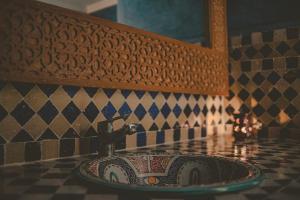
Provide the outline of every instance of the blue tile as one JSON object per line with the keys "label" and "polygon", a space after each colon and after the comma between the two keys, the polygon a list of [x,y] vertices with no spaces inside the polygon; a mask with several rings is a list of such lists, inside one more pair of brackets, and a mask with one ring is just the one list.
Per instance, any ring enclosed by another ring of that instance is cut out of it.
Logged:
{"label": "blue tile", "polygon": [[102,113],[105,117],[107,119],[112,119],[116,112],[117,112],[115,108],[111,103],[112,102],[108,102],[108,104],[102,109]]}
{"label": "blue tile", "polygon": [[141,120],[143,119],[146,113],[146,111],[144,107],[141,105],[143,104],[139,104],[135,110],[134,112],[138,119]]}
{"label": "blue tile", "polygon": [[52,139],[58,139],[58,137],[56,135],[51,129],[47,128],[42,134],[39,138],[38,141]]}
{"label": "blue tile", "polygon": [[87,107],[86,107],[84,112],[83,113],[91,123],[94,122],[95,119],[99,113],[99,111],[95,104],[92,102],[91,101]]}
{"label": "blue tile", "polygon": [[155,131],[159,129],[157,125],[154,123],[153,123],[149,129],[149,131]]}
{"label": "blue tile", "polygon": [[85,91],[89,96],[89,97],[93,98],[91,97],[95,97],[94,96],[97,92],[98,88],[92,87],[85,87],[83,88]]}
{"label": "blue tile", "polygon": [[197,103],[193,109],[194,114],[197,116],[198,116],[200,112],[200,108],[198,104]]}
{"label": "blue tile", "polygon": [[124,98],[127,98],[130,94],[132,91],[133,90],[121,90],[121,94],[122,94]]}
{"label": "blue tile", "polygon": [[126,137],[123,137],[123,138],[116,142],[115,146],[116,150],[125,149],[126,147]]}
{"label": "blue tile", "polygon": [[110,98],[111,98],[116,91],[116,89],[114,89],[104,88],[103,90],[107,97]]}
{"label": "blue tile", "polygon": [[140,125],[137,127],[137,132],[140,133],[138,132],[142,132],[146,131],[143,125],[142,124],[138,124]]}
{"label": "blue tile", "polygon": [[145,92],[146,91],[136,90],[138,91],[134,91],[137,97],[140,99],[144,96]]}
{"label": "blue tile", "polygon": [[154,91],[150,91],[149,93],[153,100],[154,98],[155,100],[155,98],[158,94],[158,92]]}
{"label": "blue tile", "polygon": [[0,121],[2,121],[8,114],[8,113],[0,104]]}
{"label": "blue tile", "polygon": [[161,107],[161,112],[164,117],[167,118],[171,111],[171,110],[168,104],[166,102],[162,108]]}
{"label": "blue tile", "polygon": [[188,129],[188,139],[194,139],[194,130],[195,129],[192,128]]}
{"label": "blue tile", "polygon": [[125,102],[121,107],[118,112],[119,112],[119,113],[121,116],[132,113],[132,111],[127,103]]}
{"label": "blue tile", "polygon": [[46,84],[39,84],[38,86],[44,94],[48,96],[48,97],[52,95],[56,90],[59,86],[58,85]]}
{"label": "blue tile", "polygon": [[34,114],[34,111],[23,101],[19,103],[11,113],[11,114],[21,126],[22,126],[31,119]]}
{"label": "blue tile", "polygon": [[39,116],[48,124],[50,124],[54,118],[58,115],[58,111],[54,105],[49,101],[47,101],[45,105],[38,111]]}
{"label": "blue tile", "polygon": [[177,128],[178,129],[174,129],[173,140],[175,141],[179,141],[180,139],[180,135],[181,129]]}
{"label": "blue tile", "polygon": [[63,86],[63,88],[65,91],[71,98],[74,97],[76,93],[77,93],[80,88],[81,87],[75,86]]}
{"label": "blue tile", "polygon": [[137,146],[139,147],[147,145],[146,144],[146,132],[139,132],[137,135]]}
{"label": "blue tile", "polygon": [[202,127],[201,130],[201,137],[206,137],[207,133],[207,131],[206,127]]}
{"label": "blue tile", "polygon": [[23,97],[27,95],[26,94],[34,87],[34,84],[30,83],[16,82],[15,83],[14,81],[13,85],[16,89]]}
{"label": "blue tile", "polygon": [[190,108],[189,104],[187,104],[183,111],[187,118],[188,117],[189,117],[192,112],[191,108]]}
{"label": "blue tile", "polygon": [[174,124],[173,128],[175,129],[180,128],[180,125],[178,121]]}
{"label": "blue tile", "polygon": [[69,122],[70,123],[72,124],[76,119],[80,113],[80,111],[75,104],[71,101],[64,109],[62,112],[62,113],[64,116]]}
{"label": "blue tile", "polygon": [[158,131],[156,135],[156,144],[161,144],[165,142],[165,132],[163,131]]}
{"label": "blue tile", "polygon": [[149,112],[151,117],[152,117],[153,120],[156,118],[159,113],[159,110],[155,103],[153,103],[149,109],[148,112]]}
{"label": "blue tile", "polygon": [[33,139],[28,132],[27,132],[23,129],[21,130],[17,133],[17,135],[10,141],[13,142],[22,142],[33,141]]}
{"label": "blue tile", "polygon": [[79,136],[77,132],[72,128],[70,128],[63,134],[62,138],[79,138]]}
{"label": "blue tile", "polygon": [[176,117],[178,118],[182,111],[179,105],[177,103],[173,109],[173,112]]}

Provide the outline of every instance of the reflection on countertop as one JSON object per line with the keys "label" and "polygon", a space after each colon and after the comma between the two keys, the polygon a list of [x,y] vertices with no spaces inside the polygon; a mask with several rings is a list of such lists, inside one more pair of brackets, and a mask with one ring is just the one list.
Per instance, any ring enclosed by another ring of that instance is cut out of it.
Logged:
{"label": "reflection on countertop", "polygon": [[[162,151],[171,153],[194,154],[216,155],[239,159],[253,164],[261,168],[264,174],[265,178],[259,186],[244,191],[212,196],[213,195],[201,197],[205,199],[214,199],[218,200],[227,199],[298,199],[300,195],[300,141],[292,140],[288,139],[284,140],[278,139],[267,139],[249,140],[241,142],[234,142],[233,137],[218,137],[214,138],[208,138],[205,140],[196,140],[166,145],[167,144],[149,148],[141,148],[137,150],[132,150],[129,152],[160,152]],[[82,199],[86,200],[91,199],[137,199],[142,196],[143,199],[172,198],[189,199],[182,196],[170,196],[133,192],[127,193],[93,185],[79,180],[72,172],[81,162],[96,157],[93,155],[74,158],[68,158],[44,162],[39,162],[20,166],[0,167],[0,199]],[[124,151],[119,154],[129,153]]]}

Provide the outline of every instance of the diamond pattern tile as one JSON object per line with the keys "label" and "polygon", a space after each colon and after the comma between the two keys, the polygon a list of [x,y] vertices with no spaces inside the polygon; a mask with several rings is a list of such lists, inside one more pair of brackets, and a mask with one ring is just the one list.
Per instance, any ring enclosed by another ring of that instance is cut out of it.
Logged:
{"label": "diamond pattern tile", "polygon": [[283,94],[287,99],[291,101],[292,100],[297,96],[297,91],[295,91],[292,87],[288,87],[284,92]]}
{"label": "diamond pattern tile", "polygon": [[0,121],[2,121],[8,114],[8,113],[0,104]]}
{"label": "diamond pattern tile", "polygon": [[281,97],[281,93],[275,88],[272,88],[271,92],[269,94],[268,92],[268,96],[272,101],[276,101]]}
{"label": "diamond pattern tile", "polygon": [[243,100],[244,102],[249,96],[249,92],[244,89],[242,89],[238,94],[239,98]]}
{"label": "diamond pattern tile", "polygon": [[57,85],[43,84],[39,84],[38,86],[43,93],[49,97],[54,93],[59,86]]}
{"label": "diamond pattern tile", "polygon": [[[254,48],[251,46],[250,47],[246,49],[245,53],[247,56],[247,57],[251,59],[252,58],[256,55],[258,51]],[[238,60],[237,58],[236,60]]]}
{"label": "diamond pattern tile", "polygon": [[153,103],[148,111],[149,112],[151,117],[152,117],[153,120],[156,118],[159,113],[159,110],[155,103]]}
{"label": "diamond pattern tile", "polygon": [[102,109],[102,113],[105,117],[107,119],[112,119],[115,114],[117,111],[114,106],[113,106],[111,102],[107,102],[109,103]]}
{"label": "diamond pattern tile", "polygon": [[58,112],[58,111],[55,106],[50,102],[52,101],[47,101],[47,102],[38,112],[39,116],[48,124],[50,124],[55,117],[57,116]]}
{"label": "diamond pattern tile", "polygon": [[90,122],[92,123],[96,118],[99,113],[99,111],[96,105],[92,102],[90,102],[89,105],[88,105],[83,113]]}
{"label": "diamond pattern tile", "polygon": [[183,111],[187,118],[188,117],[189,117],[192,112],[192,110],[189,104],[187,104]]}
{"label": "diamond pattern tile", "polygon": [[267,79],[267,80],[273,84],[276,84],[280,79],[281,77],[278,75],[279,74],[274,71],[272,71],[269,75]]}
{"label": "diamond pattern tile", "polygon": [[280,110],[277,105],[273,104],[267,111],[272,117],[275,117],[279,114]]}
{"label": "diamond pattern tile", "polygon": [[265,57],[268,57],[272,52],[273,51],[271,47],[267,44],[266,44],[260,49],[260,53]]}
{"label": "diamond pattern tile", "polygon": [[249,83],[249,79],[244,73],[238,78],[238,82],[243,85],[245,86]]}
{"label": "diamond pattern tile", "polygon": [[17,120],[19,124],[23,126],[27,122],[31,119],[34,114],[34,111],[26,104],[27,103],[23,101],[19,103],[11,113],[12,116]]}
{"label": "diamond pattern tile", "polygon": [[50,139],[58,139],[58,138],[54,132],[49,128],[47,128],[41,135],[38,140],[38,141]]}
{"label": "diamond pattern tile", "polygon": [[13,83],[14,88],[21,94],[22,94],[23,97],[27,95],[26,94],[34,87],[34,84],[28,83],[18,82],[14,82],[16,83]]}
{"label": "diamond pattern tile", "polygon": [[146,113],[146,111],[143,106],[142,104],[139,104],[135,110],[134,113],[140,121],[141,120],[144,118],[144,117]]}
{"label": "diamond pattern tile", "polygon": [[298,109],[294,106],[291,104],[290,104],[285,108],[284,112],[291,118],[295,117],[295,116],[299,111],[299,109]]}
{"label": "diamond pattern tile", "polygon": [[262,106],[258,104],[259,105],[257,105],[253,108],[253,112],[254,112],[256,116],[261,116],[265,111],[265,110]]}
{"label": "diamond pattern tile", "polygon": [[280,42],[276,48],[277,51],[282,55],[283,55],[290,49],[289,45],[285,44],[287,43],[283,41],[281,42]]}
{"label": "diamond pattern tile", "polygon": [[255,84],[257,85],[261,85],[262,83],[265,79],[265,77],[259,72],[255,74],[252,79]]}
{"label": "diamond pattern tile", "polygon": [[75,96],[75,95],[78,91],[80,88],[77,86],[64,86],[62,87],[64,90],[71,98]]}
{"label": "diamond pattern tile", "polygon": [[168,104],[166,102],[161,109],[162,116],[163,115],[166,119],[168,117],[171,111],[171,110]]}
{"label": "diamond pattern tile", "polygon": [[127,103],[126,102],[120,107],[119,111],[118,111],[121,116],[123,116],[123,115],[131,113],[132,111]]}
{"label": "diamond pattern tile", "polygon": [[65,108],[62,112],[62,113],[64,116],[68,121],[68,122],[72,124],[76,119],[80,113],[80,111],[76,105],[71,101]]}
{"label": "diamond pattern tile", "polygon": [[12,142],[22,142],[33,141],[33,139],[29,133],[22,129],[21,131],[20,129],[20,133],[19,131],[16,136],[10,141]]}

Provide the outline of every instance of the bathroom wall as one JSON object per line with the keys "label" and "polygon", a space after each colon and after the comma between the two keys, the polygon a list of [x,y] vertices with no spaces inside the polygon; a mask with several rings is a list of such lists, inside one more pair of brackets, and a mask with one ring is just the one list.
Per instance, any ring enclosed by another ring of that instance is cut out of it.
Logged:
{"label": "bathroom wall", "polygon": [[231,113],[241,111],[252,112],[269,130],[267,134],[270,136],[285,136],[300,137],[300,94],[300,29],[297,27],[290,28],[276,29],[264,32],[253,32],[249,34],[238,35],[230,37],[230,75],[229,79],[230,85],[230,94],[227,98],[226,107],[226,112],[229,116],[226,123],[231,123],[232,117],[229,117]]}
{"label": "bathroom wall", "polygon": [[[141,91],[110,89],[70,86],[36,84],[16,82],[0,82],[0,164],[5,164],[48,159],[96,152],[96,130],[97,122],[126,113],[133,112],[128,121],[140,123],[139,133],[128,137],[117,145],[117,149],[138,147],[189,139],[198,138],[224,131],[223,108],[223,97],[217,97],[176,93],[147,92]],[[123,124],[115,124],[115,128],[119,127]]]}

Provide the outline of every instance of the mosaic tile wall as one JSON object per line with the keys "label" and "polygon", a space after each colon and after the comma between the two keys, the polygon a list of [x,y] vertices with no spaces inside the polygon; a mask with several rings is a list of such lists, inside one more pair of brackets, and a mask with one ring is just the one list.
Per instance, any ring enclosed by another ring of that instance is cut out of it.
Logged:
{"label": "mosaic tile wall", "polygon": [[300,94],[300,28],[288,28],[284,29],[279,29],[267,32],[254,32],[248,35],[232,36],[230,40],[230,94],[225,101],[226,111],[230,117],[226,120],[229,124],[232,120],[231,113],[241,111],[252,112],[269,129],[268,134],[277,136],[281,134],[285,134],[298,137],[300,136]]}
{"label": "mosaic tile wall", "polygon": [[[96,152],[97,143],[96,138],[96,128],[98,122],[127,113],[133,113],[126,122],[136,122],[141,124],[137,134],[127,137],[117,145],[117,149],[140,147],[144,146],[202,137],[224,131],[223,98],[219,97],[172,93],[151,92],[124,90],[92,88],[84,88],[72,86],[50,85],[45,85],[14,82],[15,83],[0,82],[0,164],[5,164],[48,159]],[[113,125],[116,129],[122,126],[122,121]]]}

